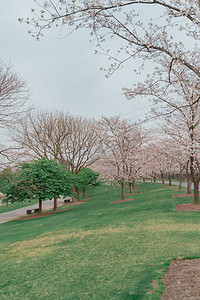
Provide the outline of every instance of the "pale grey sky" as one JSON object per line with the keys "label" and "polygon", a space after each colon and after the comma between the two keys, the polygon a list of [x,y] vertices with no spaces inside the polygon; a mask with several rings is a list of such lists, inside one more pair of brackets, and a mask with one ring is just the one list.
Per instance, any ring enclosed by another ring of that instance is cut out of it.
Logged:
{"label": "pale grey sky", "polygon": [[55,110],[61,110],[76,115],[80,115],[93,118],[99,118],[103,115],[108,116],[119,114],[136,122],[138,118],[143,119],[150,106],[148,102],[143,99],[135,101],[127,101],[123,95],[121,88],[124,86],[131,86],[131,83],[136,80],[136,76],[133,70],[135,66],[126,67],[117,72],[109,79],[105,78],[105,73],[100,71],[100,66],[107,67],[108,63],[104,56],[94,55],[95,47],[95,42],[90,44],[88,32],[83,31],[79,31],[64,39],[58,39],[56,31],[52,30],[46,32],[45,37],[38,41],[32,38],[27,32],[29,28],[24,24],[18,23],[18,18],[30,16],[30,11],[34,4],[33,0],[9,0],[1,2],[0,18],[1,22],[0,31],[1,44],[0,55],[3,61],[7,62],[10,60],[22,77],[27,80],[31,94],[31,102],[42,109]]}

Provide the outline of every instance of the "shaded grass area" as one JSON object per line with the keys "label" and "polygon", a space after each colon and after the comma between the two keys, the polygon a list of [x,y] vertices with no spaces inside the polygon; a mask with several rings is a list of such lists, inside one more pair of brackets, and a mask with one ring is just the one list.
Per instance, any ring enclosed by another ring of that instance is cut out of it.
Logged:
{"label": "shaded grass area", "polygon": [[12,211],[16,209],[22,208],[24,207],[38,203],[38,199],[33,199],[31,200],[24,201],[20,202],[17,202],[9,203],[8,207],[6,207],[6,204],[0,205],[0,213],[2,213]]}
{"label": "shaded grass area", "polygon": [[[102,186],[90,191],[91,200],[81,205],[74,206],[72,210],[43,218],[23,221],[16,220],[0,225],[0,266],[1,270],[0,277],[0,299],[109,299],[159,299],[163,288],[159,280],[171,259],[179,257],[200,257],[200,247],[199,238],[200,228],[198,212],[175,212],[175,205],[181,203],[192,202],[192,198],[173,198],[174,190],[164,188],[161,184],[137,183],[142,193],[133,195],[134,201],[109,205],[110,202],[120,199],[120,189],[116,187]],[[158,285],[151,294],[147,293],[152,287],[152,282],[154,286]]]}

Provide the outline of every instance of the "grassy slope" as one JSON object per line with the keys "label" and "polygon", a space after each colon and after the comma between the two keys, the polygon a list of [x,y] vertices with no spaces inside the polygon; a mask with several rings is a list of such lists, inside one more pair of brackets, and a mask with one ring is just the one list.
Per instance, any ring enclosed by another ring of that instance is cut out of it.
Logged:
{"label": "grassy slope", "polygon": [[6,212],[12,211],[16,209],[21,208],[38,203],[38,200],[36,199],[32,199],[34,200],[30,200],[19,202],[9,203],[9,205],[7,208],[5,204],[1,205],[0,206],[0,214]]}
{"label": "grassy slope", "polygon": [[61,212],[57,215],[26,221],[11,221],[0,226],[0,270],[0,299],[72,299],[76,300],[93,299],[158,299],[155,292],[151,294],[145,294],[152,287],[151,283],[159,277],[165,267],[167,261],[177,257],[200,257],[200,251],[199,234],[200,228],[198,212],[174,212],[175,203],[192,202],[191,198],[173,198],[171,189],[165,188],[159,184],[141,183],[140,187],[143,193],[134,195],[135,201],[110,205],[109,202],[120,198],[120,189],[115,187],[99,187],[94,190],[90,191],[92,200],[84,204],[76,206],[71,210],[66,212]]}

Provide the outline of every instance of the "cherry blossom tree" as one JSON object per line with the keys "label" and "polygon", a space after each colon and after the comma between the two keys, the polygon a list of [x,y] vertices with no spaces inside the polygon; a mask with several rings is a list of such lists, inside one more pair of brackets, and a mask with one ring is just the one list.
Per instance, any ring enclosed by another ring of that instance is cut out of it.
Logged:
{"label": "cherry blossom tree", "polygon": [[198,134],[200,122],[199,114],[200,106],[200,95],[199,97],[200,88],[199,79],[195,76],[191,76],[191,74],[185,66],[177,65],[171,66],[170,75],[166,73],[169,65],[169,61],[162,61],[162,66],[149,78],[142,83],[137,84],[131,89],[126,89],[126,93],[127,97],[132,98],[140,95],[151,97],[156,105],[154,112],[157,116],[163,115],[162,116],[167,118],[169,123],[171,119],[175,117],[174,128],[178,127],[183,129],[185,140],[184,144],[189,154],[190,166],[190,171],[194,185],[194,199],[195,203],[199,203],[199,182],[200,178],[199,167],[199,159],[198,155],[199,149],[199,145]]}
{"label": "cherry blossom tree", "polygon": [[173,140],[169,138],[165,137],[159,139],[159,140],[156,144],[156,152],[157,154],[156,159],[158,164],[160,168],[160,172],[162,181],[163,184],[166,177],[169,181],[169,186],[173,185],[172,184],[172,177],[173,175],[178,173],[180,169],[180,166],[177,160],[177,155],[180,153],[178,153],[176,148],[174,148]]}
{"label": "cherry blossom tree", "polygon": [[149,144],[148,145],[147,150],[149,158],[149,160],[148,164],[145,165],[145,173],[148,174],[148,177],[152,178],[154,183],[156,183],[156,178],[160,178],[160,169],[161,171],[160,164],[160,159],[158,151],[158,145],[159,141],[158,137],[154,134]]}
{"label": "cherry blossom tree", "polygon": [[166,136],[168,136],[170,140],[170,144],[172,149],[173,155],[179,166],[179,172],[177,172],[179,179],[179,189],[181,189],[181,185],[184,178],[185,179],[186,177],[187,183],[187,192],[188,194],[192,194],[191,186],[192,184],[192,180],[190,172],[190,152],[188,148],[188,131],[187,124],[184,124],[182,118],[180,124],[179,119],[175,114],[172,118],[172,115],[170,118],[166,118],[165,122],[166,122],[164,126],[163,124],[162,130]]}
{"label": "cherry blossom tree", "polygon": [[[200,24],[199,1],[195,0],[177,1],[179,0],[146,0],[142,1],[138,0],[133,1],[117,0],[97,0],[86,1],[54,0],[42,2],[35,0],[36,6],[32,10],[32,16],[25,19],[19,17],[19,21],[25,22],[31,27],[29,32],[38,39],[45,31],[58,26],[60,34],[66,35],[80,28],[86,28],[90,30],[91,36],[96,38],[97,44],[97,52],[102,52],[113,60],[108,71],[108,75],[110,75],[125,63],[138,58],[141,62],[141,68],[145,67],[150,59],[154,61],[155,65],[159,65],[162,59],[170,61],[168,71],[170,75],[171,66],[176,65],[185,66],[192,75],[200,77],[199,58],[198,60],[199,46],[194,42],[199,40],[200,32]],[[116,39],[116,54],[108,42],[109,37]]]}
{"label": "cherry blossom tree", "polygon": [[127,163],[127,172],[128,176],[129,190],[131,194],[133,189],[135,189],[135,180],[138,178],[142,178],[144,182],[148,174],[147,170],[147,166],[152,162],[152,154],[150,150],[149,145],[151,142],[152,137],[149,132],[148,130],[144,130],[140,129],[141,143],[139,144],[133,149],[135,151],[130,151],[129,155],[129,159]]}
{"label": "cherry blossom tree", "polygon": [[115,170],[114,166],[110,163],[104,155],[103,152],[101,158],[96,161],[91,165],[91,169],[100,174],[100,180],[106,185],[115,185],[116,183],[118,184],[117,180],[115,177]]}
{"label": "cherry blossom tree", "polygon": [[104,137],[104,158],[107,164],[106,168],[110,168],[111,177],[117,180],[121,186],[122,194],[122,199],[126,198],[124,189],[125,185],[125,181],[129,180],[131,186],[135,178],[136,170],[138,167],[138,150],[141,146],[143,141],[142,137],[141,130],[137,125],[126,120],[120,120],[120,116],[116,116],[111,118],[103,117],[99,122],[99,128],[101,132]]}

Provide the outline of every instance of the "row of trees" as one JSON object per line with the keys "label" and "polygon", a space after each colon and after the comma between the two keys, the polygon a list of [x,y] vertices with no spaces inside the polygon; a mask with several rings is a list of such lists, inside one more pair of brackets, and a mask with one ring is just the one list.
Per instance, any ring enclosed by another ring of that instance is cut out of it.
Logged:
{"label": "row of trees", "polygon": [[[147,145],[150,138],[149,132],[143,129],[138,125],[127,120],[121,120],[119,116],[109,118],[103,117],[98,121],[73,116],[59,112],[51,113],[45,113],[37,111],[28,112],[26,119],[21,120],[18,125],[11,128],[10,135],[13,144],[18,149],[13,156],[15,161],[36,159],[45,157],[47,160],[53,159],[78,178],[78,173],[82,174],[83,170],[90,167],[101,172],[100,162],[103,161],[104,168],[108,168],[109,177],[119,181],[122,189],[122,198],[124,198],[124,184],[128,177],[130,192],[134,186],[135,179],[138,175],[143,165],[147,163],[148,159]],[[74,184],[72,194],[77,190]]]}
{"label": "row of trees", "polygon": [[[160,174],[163,181],[163,174],[168,174],[170,181],[172,173],[179,174],[179,179],[187,178],[188,186],[188,193],[191,193],[191,182],[194,181],[194,197],[195,203],[199,203],[199,191],[200,169],[199,159],[200,125],[199,97],[200,87],[197,77],[191,77],[191,74],[185,66],[180,67],[173,63],[170,68],[170,73],[166,73],[169,67],[167,61],[163,61],[150,78],[131,89],[126,89],[125,94],[129,100],[137,96],[151,97],[154,102],[153,114],[163,118],[162,134],[166,137],[158,138],[136,124],[116,117],[108,118],[103,118],[98,122],[80,117],[76,117],[58,112],[54,113],[47,113],[32,111],[26,104],[28,97],[27,85],[12,68],[1,63],[0,74],[1,85],[0,100],[0,128],[9,128],[11,140],[8,146],[1,147],[1,164],[4,168],[7,162],[18,162],[41,158],[54,159],[75,175],[89,166],[100,171],[105,178],[119,181],[122,189],[122,198],[124,198],[124,182],[128,180],[131,192],[134,186],[135,177],[144,177],[148,174],[154,176]],[[78,191],[75,184],[72,192]],[[20,118],[22,115],[27,117]]]}
{"label": "row of trees", "polygon": [[63,165],[55,162],[55,160],[47,160],[46,158],[42,158],[30,163],[23,163],[14,170],[8,169],[3,170],[0,174],[0,189],[6,196],[4,200],[8,202],[13,202],[17,201],[19,202],[32,199],[38,199],[39,203],[39,213],[42,213],[42,201],[52,199],[54,199],[54,211],[57,211],[57,199],[61,196],[65,197],[68,196],[75,196],[72,191],[72,188],[75,187],[78,200],[80,191],[82,191],[84,197],[86,189],[92,186],[97,186],[99,174],[87,168],[75,176],[72,172],[67,170]]}
{"label": "row of trees", "polygon": [[146,149],[150,140],[150,135],[148,131],[143,129],[135,123],[133,123],[127,120],[121,120],[119,116],[108,118],[105,117],[100,120],[98,124],[101,132],[104,137],[104,144],[103,151],[101,159],[96,162],[93,167],[101,173],[104,180],[112,180],[116,181],[120,184],[122,192],[122,199],[126,198],[125,197],[125,191],[124,193],[125,182],[128,181],[131,193],[135,186],[135,179],[139,177],[142,173],[141,172],[144,165],[148,162],[149,158],[148,154]]}
{"label": "row of trees", "polygon": [[[186,125],[190,126],[190,123],[183,118],[182,114],[188,115],[189,106],[182,105],[169,119],[169,117],[163,122],[159,132],[151,132],[128,120],[123,120],[118,116],[108,118],[103,116],[99,121],[90,120],[80,117],[75,117],[67,114],[56,112],[45,113],[36,111],[29,112],[26,119],[22,121],[14,128],[12,128],[11,135],[12,142],[17,150],[13,155],[15,162],[27,161],[40,158],[46,158],[46,160],[53,160],[63,166],[65,170],[69,172],[77,178],[72,186],[72,195],[76,192],[79,200],[79,189],[77,186],[78,182],[83,184],[84,180],[87,176],[86,171],[88,167],[100,173],[103,180],[108,180],[118,182],[122,190],[122,200],[125,196],[124,188],[125,182],[129,182],[130,194],[134,188],[136,178],[153,178],[160,177],[164,184],[164,178],[168,177],[171,185],[172,174],[176,174],[177,178],[181,181],[186,177],[188,184],[188,193],[191,193],[191,182],[195,182],[195,203],[199,203],[198,180],[199,176],[198,157],[199,141],[198,137],[199,127],[199,122],[195,127],[195,134],[193,134],[193,144],[190,143],[191,135],[190,131]],[[164,107],[167,111],[170,105]]]}

